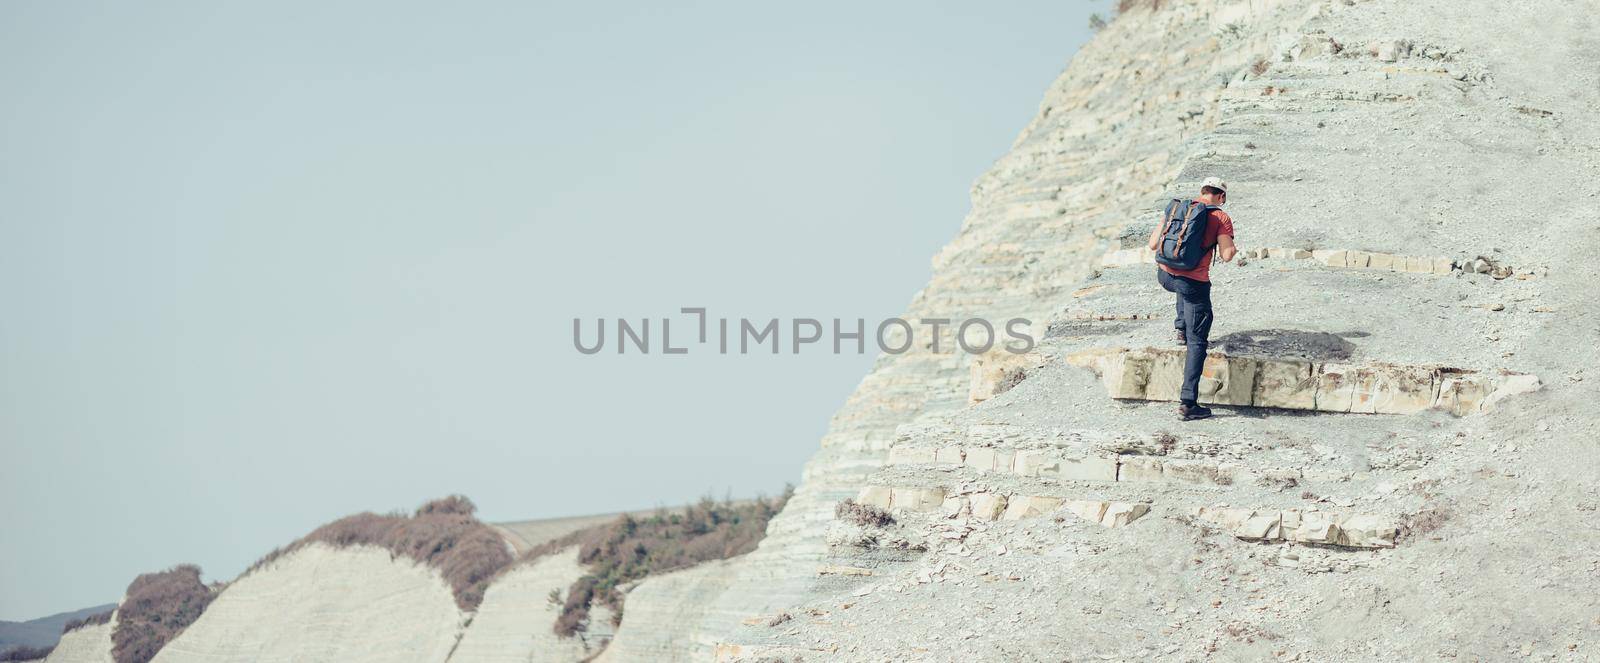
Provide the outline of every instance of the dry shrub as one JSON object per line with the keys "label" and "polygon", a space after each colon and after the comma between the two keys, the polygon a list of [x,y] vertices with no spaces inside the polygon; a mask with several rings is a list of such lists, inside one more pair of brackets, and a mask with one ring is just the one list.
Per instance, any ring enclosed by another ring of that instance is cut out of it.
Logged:
{"label": "dry shrub", "polygon": [[591,607],[597,602],[613,610],[613,623],[620,623],[623,612],[623,586],[649,576],[685,568],[713,560],[726,559],[752,551],[766,533],[766,525],[782,508],[793,492],[790,486],[777,499],[758,498],[748,503],[718,502],[708,497],[680,511],[659,510],[646,519],[624,515],[607,524],[581,530],[530,549],[523,559],[528,560],[579,545],[579,562],[587,566],[589,572],[570,586],[553,630],[561,637],[570,637],[586,631]]}
{"label": "dry shrub", "polygon": [[1260,76],[1264,74],[1269,70],[1271,64],[1266,58],[1260,58],[1255,61],[1251,67],[1252,73],[1256,76]]}
{"label": "dry shrub", "polygon": [[83,627],[108,623],[115,611],[115,607],[99,613],[97,613],[70,620],[64,624],[63,630],[63,634]]}
{"label": "dry shrub", "polygon": [[1200,475],[1210,483],[1222,486],[1231,486],[1234,482],[1233,476],[1221,470],[1214,466],[1205,465],[1197,468]]}
{"label": "dry shrub", "polygon": [[1408,538],[1425,536],[1436,531],[1453,517],[1453,512],[1446,506],[1436,506],[1423,509],[1403,520],[1402,527],[1402,535]]}
{"label": "dry shrub", "polygon": [[568,637],[587,630],[589,610],[595,598],[595,591],[598,579],[590,575],[584,575],[570,587],[567,599],[553,627],[554,632],[563,637]]}
{"label": "dry shrub", "polygon": [[165,571],[140,575],[130,584],[119,608],[119,618],[112,635],[112,655],[116,663],[148,663],[163,646],[198,618],[216,595],[200,579],[200,568],[194,565],[180,565]]}
{"label": "dry shrub", "polygon": [[1004,370],[994,389],[994,396],[1007,392],[1028,378],[1028,369],[1020,368],[1010,368]]}
{"label": "dry shrub", "polygon": [[1166,455],[1178,447],[1179,440],[1177,436],[1166,430],[1161,430],[1155,436],[1155,441],[1159,451],[1159,455]]}
{"label": "dry shrub", "polygon": [[45,658],[53,651],[54,646],[39,647],[25,646],[19,646],[0,653],[0,662],[38,661]]}
{"label": "dry shrub", "polygon": [[349,516],[321,526],[303,538],[270,553],[254,564],[246,573],[257,570],[287,554],[312,543],[322,543],[335,547],[366,545],[383,548],[398,556],[403,556],[435,568],[451,587],[457,603],[463,610],[475,610],[481,602],[488,582],[513,560],[504,541],[492,528],[475,518],[475,507],[469,499],[458,494],[425,503],[409,516],[402,513],[376,514],[369,512]]}
{"label": "dry shrub", "polygon": [[476,510],[475,504],[464,496],[457,494],[427,502],[416,510],[415,515],[419,516],[428,515],[459,515],[472,516]]}
{"label": "dry shrub", "polygon": [[885,527],[895,523],[895,519],[888,511],[872,505],[858,503],[847,497],[836,506],[836,517],[866,527]]}
{"label": "dry shrub", "polygon": [[1165,3],[1165,0],[1118,0],[1116,7],[1116,12],[1120,14],[1137,9],[1148,9],[1153,11],[1161,9]]}
{"label": "dry shrub", "polygon": [[1168,4],[1166,0],[1118,0],[1111,9],[1109,18],[1103,18],[1097,13],[1091,13],[1089,20],[1090,31],[1098,32],[1106,27],[1112,22],[1131,11],[1138,10],[1159,11]]}
{"label": "dry shrub", "polygon": [[1251,624],[1235,621],[1225,625],[1223,631],[1229,636],[1235,639],[1253,643],[1257,640],[1275,641],[1281,639],[1281,635],[1268,630],[1257,624]]}

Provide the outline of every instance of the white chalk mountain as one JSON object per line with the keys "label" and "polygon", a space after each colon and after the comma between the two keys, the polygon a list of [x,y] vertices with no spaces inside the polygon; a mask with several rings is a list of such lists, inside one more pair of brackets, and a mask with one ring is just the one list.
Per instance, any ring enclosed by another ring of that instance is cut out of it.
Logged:
{"label": "white chalk mountain", "polygon": [[[436,572],[376,550],[306,547],[231,585],[156,661],[797,660],[1247,660],[1600,658],[1596,508],[1597,280],[1600,276],[1600,34],[1595,0],[1500,2],[1428,0],[1169,0],[1134,3],[1073,58],[1015,144],[972,188],[972,211],[908,309],[906,318],[1032,318],[1044,342],[1024,357],[957,354],[953,338],[881,358],[833,420],[797,491],[754,553],[645,580],[628,594],[625,617],[610,642],[554,639],[545,595],[583,572],[568,550],[500,577],[475,613],[463,613]],[[1243,261],[1214,267],[1216,323],[1203,391],[1222,416],[1206,422],[1175,422],[1171,300],[1137,249],[1158,207],[1212,174],[1226,178]],[[888,526],[835,514],[845,498],[891,513]],[[53,660],[84,660],[77,641],[105,640],[98,632],[69,636]]]}

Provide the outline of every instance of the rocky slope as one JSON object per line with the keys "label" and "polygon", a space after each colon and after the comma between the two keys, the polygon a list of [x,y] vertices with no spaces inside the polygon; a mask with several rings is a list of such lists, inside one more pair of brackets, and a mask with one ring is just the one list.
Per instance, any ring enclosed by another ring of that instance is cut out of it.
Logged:
{"label": "rocky slope", "polygon": [[55,648],[45,659],[46,663],[112,663],[112,635],[116,622],[114,615],[108,623],[83,626],[64,633]]}
{"label": "rocky slope", "polygon": [[[930,660],[1503,659],[1514,656],[1590,660],[1600,645],[1592,587],[1600,573],[1590,551],[1600,535],[1583,526],[1597,506],[1593,437],[1597,322],[1592,303],[1600,133],[1586,116],[1597,95],[1594,38],[1585,29],[1596,3],[1220,2],[1195,1],[1124,16],[1078,56],[1016,147],[979,186],[974,215],[933,282],[1029,293],[1014,309],[1001,298],[977,314],[996,317],[1028,310],[1053,321],[1042,347],[1004,369],[946,370],[924,380],[925,405],[882,418],[854,456],[823,449],[807,481],[834,487],[790,536],[811,544],[812,558],[764,547],[719,602],[731,614],[700,619],[699,657],[709,643],[720,659]],[[1218,420],[1179,424],[1173,414],[1176,347],[1170,349],[1171,301],[1136,250],[1160,197],[1189,194],[1210,173],[1228,178],[1244,262],[1216,268],[1216,358],[1208,362],[1204,401],[1275,408],[1221,408]],[[1006,192],[1033,190],[1062,170],[1061,199],[1022,224],[1009,220]],[[1049,240],[1078,247],[1082,235],[1109,240],[1072,255],[993,261],[993,246]],[[890,510],[898,522],[883,528],[834,519],[827,503],[844,495]],[[1070,170],[1088,162],[1107,168],[1156,158],[1148,177]],[[1072,284],[1030,290],[1039,274],[1072,275]],[[1094,196],[1109,190],[1150,193],[1108,206]],[[753,588],[765,578],[796,593],[767,598]],[[1110,146],[1088,142],[1130,133],[1143,139]],[[1189,132],[1160,126],[1175,117],[1193,118]],[[1121,77],[1140,86],[1096,96]]]}
{"label": "rocky slope", "polygon": [[[613,635],[612,611],[601,604],[593,607],[587,631],[574,638],[557,637],[552,629],[560,609],[548,599],[553,589],[565,593],[589,569],[577,562],[577,546],[513,563],[495,576],[476,609],[463,610],[451,586],[438,567],[371,545],[332,545],[316,542],[278,553],[221,589],[199,618],[158,651],[154,661],[473,661],[586,660],[599,654]],[[519,554],[585,527],[610,524],[623,513],[491,524],[508,550]],[[114,661],[112,635],[118,622],[111,623],[81,627],[66,633],[48,660],[54,663]],[[628,514],[641,517],[655,515],[656,509]]]}
{"label": "rocky slope", "polygon": [[[1135,11],[1120,18],[1082,49],[1047,92],[1039,112],[1005,156],[973,186],[973,207],[959,235],[934,260],[934,276],[903,317],[1002,320],[1016,316],[1047,322],[1131,220],[1145,216],[1178,177],[1192,153],[1217,129],[1222,99],[1232,81],[1243,79],[1249,67],[1298,30],[1307,13],[1305,6],[1279,7],[1282,3],[1189,2],[1157,12]],[[741,641],[749,635],[744,619],[797,605],[833,583],[817,573],[831,554],[824,536],[837,501],[855,495],[882,463],[898,426],[967,406],[967,357],[949,351],[954,344],[946,337],[941,354],[924,345],[904,354],[883,357],[840,411],[789,507],[774,522],[760,549],[738,563],[735,574],[718,574],[690,591],[710,593],[705,585],[725,584],[692,624],[680,619],[658,625],[626,620],[612,648],[640,658],[703,658],[718,644]],[[646,597],[654,580],[645,582],[630,600]],[[656,637],[671,637],[671,646],[653,646]]]}
{"label": "rocky slope", "polygon": [[318,543],[296,550],[237,580],[223,591],[199,619],[158,653],[156,662],[231,660],[280,661],[444,661],[455,646],[464,617],[456,604],[450,588],[435,570],[375,547],[334,548]]}
{"label": "rocky slope", "polygon": [[[934,275],[903,317],[1004,320],[1016,316],[1043,322],[1092,269],[1096,257],[1136,211],[1148,208],[1180,172],[1189,145],[1213,127],[1224,85],[1277,40],[1280,28],[1263,26],[1225,44],[1213,35],[1227,22],[1262,11],[1242,2],[1221,9],[1210,3],[1204,7],[1121,18],[1075,56],[1063,76],[1050,87],[1038,114],[1012,147],[972,188],[973,208],[958,236],[934,260]],[[704,658],[716,645],[745,637],[744,619],[799,604],[828,583],[816,573],[831,553],[824,537],[837,501],[854,495],[880,465],[899,425],[966,406],[968,358],[951,352],[953,338],[945,337],[937,354],[925,343],[904,354],[883,356],[838,414],[788,508],[773,522],[761,547],[736,565],[733,573],[717,574],[684,591],[716,595],[701,606],[692,624],[680,618],[659,625],[626,620],[612,646],[618,654],[661,660]],[[630,606],[649,603],[652,579],[630,597]]]}
{"label": "rocky slope", "polygon": [[447,660],[456,663],[518,662],[531,660],[572,661],[582,660],[599,652],[611,635],[611,612],[603,606],[597,606],[591,618],[589,631],[573,638],[559,638],[551,629],[559,614],[559,607],[547,600],[551,589],[559,589],[564,593],[587,570],[578,563],[578,549],[573,547],[514,568],[490,586],[483,604],[462,635],[459,645]]}

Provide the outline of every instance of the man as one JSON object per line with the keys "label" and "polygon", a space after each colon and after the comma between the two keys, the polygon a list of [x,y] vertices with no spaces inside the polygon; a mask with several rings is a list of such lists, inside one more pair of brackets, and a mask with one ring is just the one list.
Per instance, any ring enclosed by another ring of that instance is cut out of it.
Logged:
{"label": "man", "polygon": [[[1179,343],[1187,346],[1183,381],[1180,393],[1179,417],[1185,421],[1210,417],[1211,410],[1198,404],[1198,386],[1208,347],[1209,334],[1213,319],[1210,289],[1209,269],[1214,255],[1226,263],[1236,256],[1232,218],[1219,208],[1209,212],[1202,243],[1207,249],[1194,269],[1180,270],[1158,264],[1158,281],[1164,289],[1176,295],[1176,335]],[[1201,194],[1194,203],[1221,207],[1227,201],[1227,184],[1219,177],[1209,177],[1202,183]],[[1162,229],[1159,225],[1151,234],[1148,245],[1150,250],[1157,251],[1160,245]]]}

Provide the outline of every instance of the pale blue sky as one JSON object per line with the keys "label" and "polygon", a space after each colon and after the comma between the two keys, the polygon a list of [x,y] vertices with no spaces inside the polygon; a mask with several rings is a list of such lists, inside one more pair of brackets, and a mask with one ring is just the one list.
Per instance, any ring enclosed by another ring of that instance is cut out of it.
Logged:
{"label": "pale blue sky", "polygon": [[0,2],[0,493],[6,505],[0,549],[0,619],[19,619],[116,600],[135,574],[183,562],[201,563],[209,579],[230,579],[259,555],[345,513],[412,507],[433,495],[467,493],[491,521],[569,515],[682,503],[703,495],[774,493],[798,477],[830,417],[869,368],[872,356],[582,356],[571,347],[571,318],[669,316],[683,306],[707,306],[713,316],[881,318],[899,313],[928,277],[929,257],[959,229],[972,180],[1005,151],[1087,32],[1087,16],[1104,2],[660,3]]}

